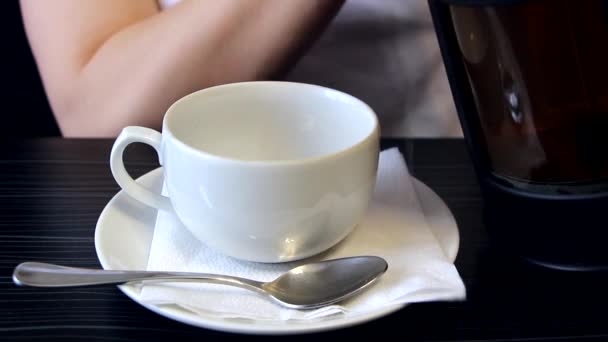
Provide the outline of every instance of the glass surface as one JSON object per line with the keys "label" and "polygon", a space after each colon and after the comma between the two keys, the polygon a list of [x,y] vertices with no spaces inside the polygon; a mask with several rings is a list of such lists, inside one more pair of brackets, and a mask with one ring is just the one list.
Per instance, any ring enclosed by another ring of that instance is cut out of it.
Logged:
{"label": "glass surface", "polygon": [[449,6],[462,56],[471,86],[493,172],[500,177],[515,183],[561,185],[592,183],[608,179],[608,0],[534,0],[513,5],[491,6]]}

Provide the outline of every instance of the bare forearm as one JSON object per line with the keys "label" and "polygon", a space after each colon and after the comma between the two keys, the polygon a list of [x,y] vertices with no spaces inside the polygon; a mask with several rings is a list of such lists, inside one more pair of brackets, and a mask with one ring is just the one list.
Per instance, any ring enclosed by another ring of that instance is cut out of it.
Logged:
{"label": "bare forearm", "polygon": [[167,107],[180,97],[195,90],[222,83],[268,78],[291,62],[297,51],[311,39],[340,6],[341,1],[315,0],[250,0],[200,1],[185,1],[170,9],[123,28],[107,39],[80,68],[68,85],[56,89],[52,103],[64,135],[108,136],[117,134],[122,127],[133,124],[159,127]]}

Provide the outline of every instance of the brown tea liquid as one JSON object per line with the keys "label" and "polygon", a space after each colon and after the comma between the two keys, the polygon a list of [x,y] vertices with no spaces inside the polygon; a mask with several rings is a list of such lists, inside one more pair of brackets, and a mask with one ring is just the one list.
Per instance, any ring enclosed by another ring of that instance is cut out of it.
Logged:
{"label": "brown tea liquid", "polygon": [[479,7],[451,6],[451,12],[459,44],[470,82],[493,172],[497,175],[516,183],[566,185],[608,181],[608,0],[535,0],[512,5]]}

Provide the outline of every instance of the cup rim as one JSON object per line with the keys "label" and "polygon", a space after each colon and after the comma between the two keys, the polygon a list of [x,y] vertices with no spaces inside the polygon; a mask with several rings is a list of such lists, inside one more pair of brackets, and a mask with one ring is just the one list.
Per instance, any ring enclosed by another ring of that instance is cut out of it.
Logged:
{"label": "cup rim", "polygon": [[[219,85],[206,88],[199,90],[182,97],[171,105],[167,110],[163,119],[162,134],[170,136],[172,141],[194,154],[216,161],[221,162],[236,163],[248,165],[266,166],[273,165],[281,166],[288,165],[298,165],[317,162],[323,160],[337,158],[362,147],[372,139],[379,136],[379,121],[375,112],[367,103],[352,95],[335,89],[313,84],[285,81],[247,81]],[[177,106],[195,96],[212,91],[216,91],[220,89],[252,86],[256,84],[261,84],[281,86],[290,86],[310,88],[316,88],[317,90],[328,91],[347,98],[355,104],[362,107],[364,112],[372,121],[372,127],[368,134],[346,147],[330,153],[325,153],[310,157],[295,159],[271,160],[249,160],[223,156],[211,153],[194,147],[175,136],[170,130],[167,122],[175,111]]]}

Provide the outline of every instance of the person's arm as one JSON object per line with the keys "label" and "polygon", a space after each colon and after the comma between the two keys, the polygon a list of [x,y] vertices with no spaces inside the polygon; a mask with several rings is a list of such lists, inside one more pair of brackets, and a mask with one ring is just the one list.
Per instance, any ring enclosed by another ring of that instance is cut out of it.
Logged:
{"label": "person's arm", "polygon": [[218,84],[268,78],[287,67],[337,12],[344,0],[185,0],[165,11],[159,11],[156,0],[20,0],[27,34],[51,104],[62,133],[66,136],[112,136],[128,125],[141,125],[158,128],[169,105],[179,98],[193,91]]}

